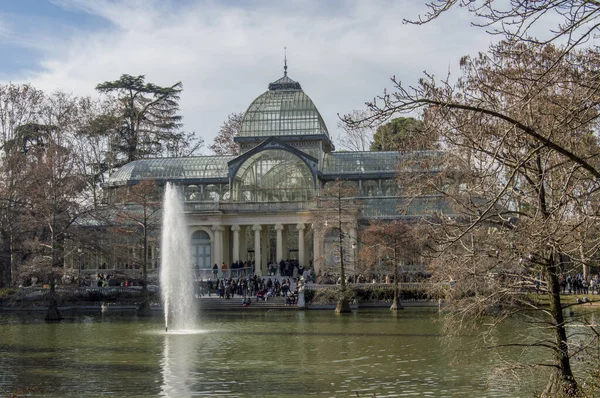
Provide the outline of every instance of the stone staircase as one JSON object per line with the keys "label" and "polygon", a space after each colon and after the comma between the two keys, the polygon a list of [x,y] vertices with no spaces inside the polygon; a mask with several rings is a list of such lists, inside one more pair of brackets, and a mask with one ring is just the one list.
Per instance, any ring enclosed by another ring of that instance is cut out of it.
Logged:
{"label": "stone staircase", "polygon": [[297,310],[297,305],[285,305],[285,297],[274,297],[270,298],[266,301],[257,301],[255,297],[252,297],[250,305],[246,307],[242,307],[242,297],[238,296],[230,299],[219,298],[213,294],[210,298],[206,295],[198,300],[199,307],[202,311],[213,310],[261,310],[259,309],[266,310],[274,309],[283,310]]}

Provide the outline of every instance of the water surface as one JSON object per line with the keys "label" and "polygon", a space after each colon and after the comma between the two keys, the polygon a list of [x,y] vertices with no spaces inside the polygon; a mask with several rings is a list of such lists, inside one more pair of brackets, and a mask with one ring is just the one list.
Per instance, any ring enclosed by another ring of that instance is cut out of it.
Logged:
{"label": "water surface", "polygon": [[[0,391],[6,393],[23,391],[51,397],[111,395],[115,397],[148,396],[184,397],[205,396],[301,397],[306,396],[335,397],[393,397],[408,396],[435,397],[530,397],[543,386],[545,375],[535,374],[520,385],[488,377],[500,364],[500,359],[486,351],[473,352],[474,338],[466,335],[442,345],[437,311],[407,309],[396,314],[387,310],[358,311],[348,315],[336,315],[331,311],[258,311],[211,313],[201,315],[201,329],[188,333],[165,332],[162,316],[144,319],[129,315],[78,316],[59,323],[45,323],[41,316],[0,315]],[[514,324],[498,331],[498,340],[518,327],[516,319]]]}

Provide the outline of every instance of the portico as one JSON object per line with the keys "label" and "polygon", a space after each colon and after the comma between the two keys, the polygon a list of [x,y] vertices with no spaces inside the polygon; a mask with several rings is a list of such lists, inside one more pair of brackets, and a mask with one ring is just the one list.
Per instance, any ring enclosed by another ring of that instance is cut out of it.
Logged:
{"label": "portico", "polygon": [[[289,217],[258,216],[216,219],[211,221],[206,220],[196,224],[196,217],[190,216],[189,226],[192,245],[192,253],[206,253],[207,249],[198,246],[207,246],[211,254],[210,258],[205,256],[193,256],[194,265],[199,269],[208,269],[214,264],[226,263],[228,267],[233,263],[254,263],[256,273],[264,276],[267,272],[267,265],[272,262],[278,263],[283,259],[297,260],[300,266],[308,267],[312,264],[314,257],[310,214],[300,218],[297,214]],[[198,241],[193,238],[198,231],[210,231],[209,240]]]}

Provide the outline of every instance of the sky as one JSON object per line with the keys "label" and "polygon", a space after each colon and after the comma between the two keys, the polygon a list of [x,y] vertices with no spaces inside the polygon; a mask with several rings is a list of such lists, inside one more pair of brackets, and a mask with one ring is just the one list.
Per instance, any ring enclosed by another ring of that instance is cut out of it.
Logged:
{"label": "sky", "polygon": [[288,0],[284,1],[250,0],[207,1],[197,0],[0,0],[0,83],[28,83],[47,92],[59,90],[76,95],[96,95],[95,86],[101,82],[118,79],[122,74],[145,75],[147,81],[166,87],[180,81],[184,85],[179,107],[185,131],[194,132],[206,141],[202,153],[209,154],[208,146],[229,114],[244,111],[256,97],[267,90],[268,83],[283,76],[284,48],[287,48],[288,76],[299,82],[321,112],[334,143],[339,140],[338,115],[365,108],[364,104],[391,87],[390,77],[395,76],[405,84],[415,84],[425,71],[440,77],[459,74],[459,57],[487,50],[492,39],[483,30],[470,27],[470,15],[464,10],[456,9],[444,17],[423,26],[403,24],[402,19],[414,19],[426,11],[425,0]]}

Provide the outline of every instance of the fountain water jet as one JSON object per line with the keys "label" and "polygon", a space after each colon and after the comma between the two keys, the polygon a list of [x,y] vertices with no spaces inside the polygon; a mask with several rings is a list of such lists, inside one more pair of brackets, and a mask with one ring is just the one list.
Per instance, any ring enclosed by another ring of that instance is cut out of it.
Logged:
{"label": "fountain water jet", "polygon": [[194,286],[195,275],[191,261],[190,238],[187,230],[181,197],[178,188],[171,183],[167,183],[164,197],[161,242],[161,261],[160,276],[161,292],[165,317],[165,331],[171,330],[192,330],[196,328],[196,302]]}

